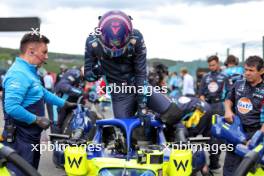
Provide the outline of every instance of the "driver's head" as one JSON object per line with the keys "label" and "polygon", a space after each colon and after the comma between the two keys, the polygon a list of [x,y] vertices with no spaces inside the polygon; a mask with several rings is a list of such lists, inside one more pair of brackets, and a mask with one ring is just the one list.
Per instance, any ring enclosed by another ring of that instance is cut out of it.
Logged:
{"label": "driver's head", "polygon": [[101,31],[100,40],[103,46],[104,52],[108,55],[112,57],[118,57],[122,55],[125,52],[127,44],[129,43],[130,36],[132,32],[133,28],[132,26],[131,17],[121,11],[110,11],[106,13],[101,17],[99,17],[99,22],[98,26]]}

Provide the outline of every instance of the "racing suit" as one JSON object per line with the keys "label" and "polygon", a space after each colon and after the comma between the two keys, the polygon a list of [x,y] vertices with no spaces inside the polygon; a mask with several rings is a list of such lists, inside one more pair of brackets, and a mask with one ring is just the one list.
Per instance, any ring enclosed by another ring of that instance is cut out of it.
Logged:
{"label": "racing suit", "polygon": [[[81,73],[79,69],[69,69],[62,77],[55,87],[55,93],[59,96],[68,101],[76,103],[78,99],[82,94],[83,92],[81,88],[82,88],[82,80]],[[56,108],[52,108],[54,109],[53,117],[49,118],[52,122],[54,131],[52,132],[61,133],[61,129],[60,129],[66,116],[71,110],[72,109],[67,109],[63,108],[59,109],[56,112]]]}
{"label": "racing suit", "polygon": [[[105,53],[99,37],[92,35],[89,36],[86,41],[85,58],[85,78],[89,81],[96,81],[96,75],[93,71],[93,67],[96,65],[100,65],[102,69],[102,72],[105,76],[108,85],[119,86],[132,86],[137,88],[137,90],[150,87],[147,81],[146,60],[146,49],[142,34],[138,30],[134,29],[124,52],[120,57],[111,57]],[[117,118],[127,118],[135,115],[135,112],[138,112],[147,107],[160,114],[160,117],[163,122],[167,124],[172,125],[180,121],[178,117],[178,113],[181,113],[178,107],[166,97],[160,93],[151,92],[148,96],[146,91],[128,92],[122,92],[116,93],[112,91],[110,94],[112,99],[114,116]]]}

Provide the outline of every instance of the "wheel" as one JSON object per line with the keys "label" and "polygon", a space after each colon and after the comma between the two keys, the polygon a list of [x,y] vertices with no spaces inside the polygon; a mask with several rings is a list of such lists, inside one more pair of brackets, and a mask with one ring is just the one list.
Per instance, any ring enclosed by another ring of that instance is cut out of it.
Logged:
{"label": "wheel", "polygon": [[64,168],[64,162],[65,164],[64,157],[64,152],[62,151],[58,151],[54,150],[53,152],[52,159],[53,163],[56,167],[57,168]]}
{"label": "wheel", "polygon": [[62,134],[71,135],[70,123],[72,119],[73,113],[74,112],[71,112],[67,114],[65,119],[62,125],[61,132],[62,130]]}

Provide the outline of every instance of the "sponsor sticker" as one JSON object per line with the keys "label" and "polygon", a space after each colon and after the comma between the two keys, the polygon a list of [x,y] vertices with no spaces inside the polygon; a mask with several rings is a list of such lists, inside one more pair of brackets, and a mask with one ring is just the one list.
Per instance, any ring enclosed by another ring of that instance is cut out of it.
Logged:
{"label": "sponsor sticker", "polygon": [[253,109],[253,105],[250,99],[246,97],[241,97],[243,98],[240,98],[237,104],[237,108],[240,113],[242,114],[246,114],[252,110]]}
{"label": "sponsor sticker", "polygon": [[211,93],[215,93],[218,89],[218,84],[215,82],[210,82],[208,86],[208,89]]}

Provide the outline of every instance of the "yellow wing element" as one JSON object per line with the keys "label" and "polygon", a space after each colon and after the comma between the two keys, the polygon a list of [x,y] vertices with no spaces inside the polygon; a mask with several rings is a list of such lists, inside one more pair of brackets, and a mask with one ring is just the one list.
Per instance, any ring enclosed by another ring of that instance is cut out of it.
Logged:
{"label": "yellow wing element", "polygon": [[167,175],[170,176],[180,176],[191,175],[192,171],[192,151],[190,150],[175,150],[173,149],[171,153],[167,169]]}
{"label": "yellow wing element", "polygon": [[[11,175],[8,170],[5,166],[0,165],[0,175],[3,176],[11,176]],[[0,148],[1,150],[4,146],[1,142],[0,144]]]}
{"label": "yellow wing element", "polygon": [[[264,175],[264,171],[263,167],[260,166],[263,166],[259,164],[260,167],[256,167],[258,168],[254,171],[256,172],[250,172],[252,171],[248,172],[247,176],[263,176]],[[259,152],[263,147],[263,145],[261,144],[257,146],[254,150],[255,152]]]}
{"label": "yellow wing element", "polygon": [[71,146],[67,147],[66,148],[64,152],[65,164],[64,163],[65,170],[68,176],[83,176],[88,175],[87,153],[86,152],[85,147],[79,146]]}
{"label": "yellow wing element", "polygon": [[0,175],[3,176],[11,176],[7,168],[5,167],[0,167]]}
{"label": "yellow wing element", "polygon": [[123,169],[124,168],[128,169],[141,170],[148,170],[157,176],[162,175],[163,163],[163,152],[154,150],[152,153],[146,153],[139,151],[142,156],[140,163],[138,158],[127,161],[126,159],[115,158],[101,157],[96,157],[88,160],[84,147],[66,147],[64,154],[65,162],[64,166],[66,172],[68,176],[79,176],[98,175],[102,169],[114,169],[119,168]]}
{"label": "yellow wing element", "polygon": [[254,173],[250,172],[246,175],[248,176],[263,176],[264,175],[264,171],[262,167],[260,166],[261,167],[257,167],[256,171]]}

